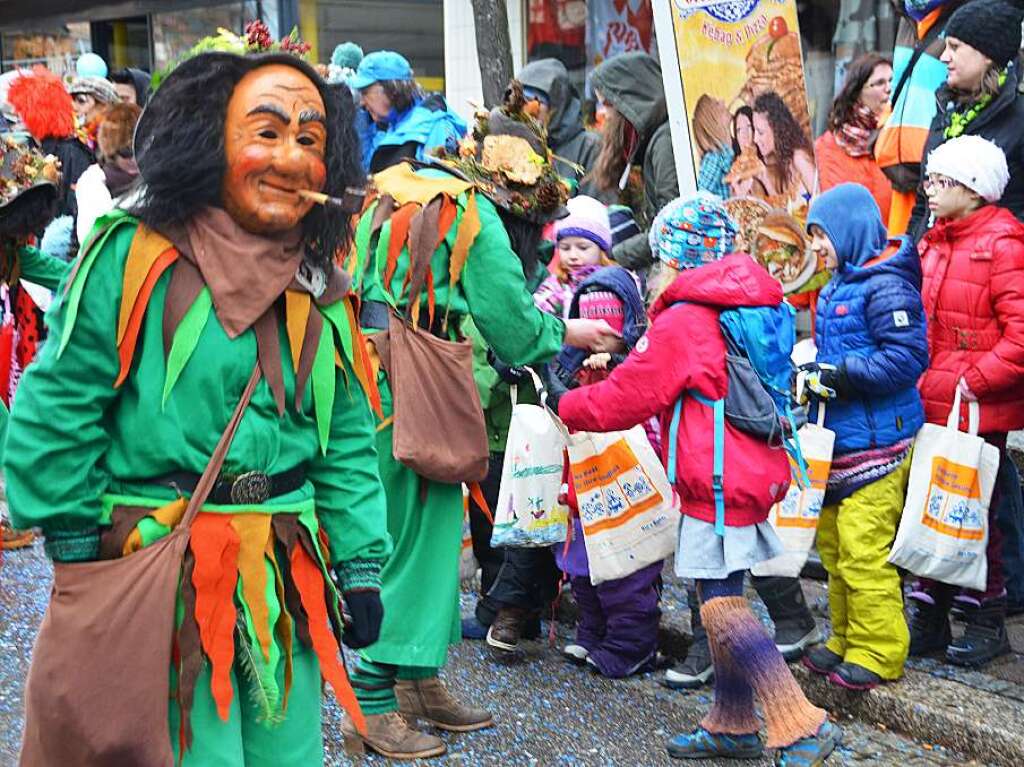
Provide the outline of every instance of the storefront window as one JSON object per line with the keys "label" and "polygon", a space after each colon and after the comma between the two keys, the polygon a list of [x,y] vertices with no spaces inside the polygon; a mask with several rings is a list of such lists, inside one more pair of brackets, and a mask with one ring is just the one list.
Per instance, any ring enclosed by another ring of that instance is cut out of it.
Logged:
{"label": "storefront window", "polygon": [[231,2],[165,13],[155,13],[151,16],[153,33],[153,71],[158,71],[170,65],[200,39],[215,33],[218,28],[224,28],[236,33],[242,33],[247,22],[257,17],[264,3],[254,2]]}
{"label": "storefront window", "polygon": [[2,37],[3,60],[0,64],[0,70],[5,71],[19,67],[28,67],[34,64],[43,64],[53,71],[62,74],[72,71],[74,59],[80,54],[91,50],[90,30],[87,21],[40,27],[29,31],[3,32]]}

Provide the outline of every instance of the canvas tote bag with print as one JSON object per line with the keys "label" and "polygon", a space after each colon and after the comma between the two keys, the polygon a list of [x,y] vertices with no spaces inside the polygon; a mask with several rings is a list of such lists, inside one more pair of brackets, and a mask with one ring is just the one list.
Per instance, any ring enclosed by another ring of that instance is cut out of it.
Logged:
{"label": "canvas tote bag with print", "polygon": [[660,461],[641,424],[626,431],[603,433],[579,432],[568,436],[568,452],[589,563],[591,581],[594,585],[625,577],[672,554],[676,545],[680,520],[679,504]]}
{"label": "canvas tote bag with print", "polygon": [[980,413],[978,402],[968,402],[969,425],[967,434],[958,429],[962,395],[958,389],[946,426],[926,423],[917,434],[909,476],[907,497],[899,529],[889,558],[890,562],[918,576],[975,590],[985,590],[987,572],[988,510],[996,479],[1000,457],[999,449],[977,436]]}
{"label": "canvas tote bag with print", "polygon": [[[568,508],[558,500],[561,493],[565,444],[565,434],[546,406],[517,403],[517,386],[511,388],[513,409],[504,458],[500,488],[491,542],[492,547],[543,547],[566,541]],[[530,369],[542,400],[547,399],[538,376]]]}
{"label": "canvas tote bag with print", "polygon": [[783,500],[771,507],[769,521],[785,548],[785,553],[751,567],[751,573],[756,576],[799,577],[815,539],[834,450],[835,433],[824,427],[825,405],[822,401],[818,407],[817,423],[806,423],[797,433],[810,484],[802,485],[794,459],[790,458],[793,480]]}

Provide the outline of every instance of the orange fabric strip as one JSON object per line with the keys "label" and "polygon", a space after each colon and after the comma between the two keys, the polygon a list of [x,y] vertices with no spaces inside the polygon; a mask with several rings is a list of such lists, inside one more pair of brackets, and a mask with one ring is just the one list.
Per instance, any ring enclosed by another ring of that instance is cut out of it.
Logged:
{"label": "orange fabric strip", "polygon": [[119,347],[124,337],[134,305],[140,299],[140,291],[154,263],[169,249],[174,248],[170,241],[144,224],[139,224],[131,243],[128,255],[126,260],[116,342]]}
{"label": "orange fabric strip", "polygon": [[[162,275],[178,258],[180,253],[172,248],[165,251],[153,262],[135,299],[122,337],[118,344],[119,359],[121,364],[119,374],[114,384],[114,388],[120,387],[126,379],[130,371],[135,349],[148,302],[156,283]],[[122,302],[122,310],[124,306],[124,296]]]}
{"label": "orange fabric strip", "polygon": [[466,205],[464,214],[454,243],[450,260],[449,283],[449,290],[453,292],[455,286],[458,282],[463,268],[468,257],[469,251],[481,228],[476,197],[475,193],[470,193]]}
{"label": "orange fabric strip", "polygon": [[237,615],[233,598],[238,577],[237,563],[240,546],[239,537],[232,528],[230,515],[200,512],[192,523],[190,545],[196,560],[192,578],[196,593],[195,615],[203,649],[211,665],[211,691],[221,720],[227,721],[233,694],[231,674],[234,654],[234,635]]}
{"label": "orange fabric strip", "polygon": [[388,254],[384,277],[384,287],[389,290],[396,270],[399,256],[406,243],[412,217],[421,209],[417,204],[408,204],[396,210],[390,218],[390,232],[388,246]]}
{"label": "orange fabric strip", "polygon": [[311,306],[311,298],[308,293],[286,289],[286,326],[294,372],[299,372],[299,361]]}
{"label": "orange fabric strip", "polygon": [[291,555],[291,574],[308,620],[308,626],[313,648],[319,660],[323,678],[330,684],[337,699],[351,719],[360,734],[366,735],[366,722],[339,656],[340,651],[337,643],[329,628],[323,575],[319,566],[300,545],[295,545]]}
{"label": "orange fabric strip", "polygon": [[344,304],[350,328],[352,333],[353,356],[358,358],[353,361],[353,370],[369,401],[374,412],[379,418],[383,418],[382,402],[376,379],[367,349],[367,342],[360,329],[356,317],[352,301],[345,299]]}
{"label": "orange fabric strip", "polygon": [[470,496],[487,520],[493,527],[494,521],[493,515],[486,500],[479,482],[473,482],[468,484]]}
{"label": "orange fabric strip", "polygon": [[271,529],[271,515],[259,513],[241,513],[231,515],[231,524],[240,541],[240,548],[238,558],[238,573],[242,580],[242,592],[245,602],[249,608],[253,623],[253,628],[266,661],[270,661],[271,628],[269,620],[269,607],[266,596],[267,576],[264,556]]}
{"label": "orange fabric strip", "polygon": [[442,198],[438,224],[438,240],[435,249],[445,240],[457,216],[458,208],[453,198],[445,194]]}

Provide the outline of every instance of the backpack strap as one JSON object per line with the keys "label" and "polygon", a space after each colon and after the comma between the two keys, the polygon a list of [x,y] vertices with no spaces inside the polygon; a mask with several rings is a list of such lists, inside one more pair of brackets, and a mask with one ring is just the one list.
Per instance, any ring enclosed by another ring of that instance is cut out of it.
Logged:
{"label": "backpack strap", "polygon": [[[696,400],[712,409],[714,422],[714,435],[712,485],[715,507],[715,533],[720,536],[724,536],[725,532],[724,461],[725,419],[725,398],[712,401],[695,391],[690,392]],[[683,397],[687,395],[685,391],[676,403],[670,425],[668,452],[668,478],[671,484],[675,485],[676,475],[677,439]]]}

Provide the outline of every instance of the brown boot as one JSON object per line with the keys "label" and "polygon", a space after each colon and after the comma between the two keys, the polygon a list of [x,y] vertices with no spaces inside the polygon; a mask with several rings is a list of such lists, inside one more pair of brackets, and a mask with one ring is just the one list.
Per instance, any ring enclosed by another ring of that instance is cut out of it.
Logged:
{"label": "brown boot", "polygon": [[389,713],[365,716],[367,731],[366,737],[361,736],[348,716],[343,717],[341,726],[345,751],[350,756],[362,755],[367,748],[387,758],[395,760],[413,760],[440,756],[446,752],[446,744],[440,738],[412,729],[404,717],[398,711]]}
{"label": "brown boot", "polygon": [[525,609],[517,607],[502,607],[498,611],[487,634],[486,643],[493,648],[506,652],[514,652],[518,649],[518,645],[527,612]]}
{"label": "brown boot", "polygon": [[35,533],[31,531],[14,530],[6,521],[0,523],[0,535],[2,535],[2,541],[1,545],[3,550],[11,550],[23,548],[31,545],[35,539]]}
{"label": "brown boot", "polygon": [[493,726],[493,720],[489,712],[483,709],[464,705],[451,695],[437,676],[419,680],[397,680],[395,690],[400,712],[409,719],[417,718],[425,721],[440,729],[456,732],[470,732]]}

